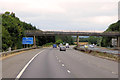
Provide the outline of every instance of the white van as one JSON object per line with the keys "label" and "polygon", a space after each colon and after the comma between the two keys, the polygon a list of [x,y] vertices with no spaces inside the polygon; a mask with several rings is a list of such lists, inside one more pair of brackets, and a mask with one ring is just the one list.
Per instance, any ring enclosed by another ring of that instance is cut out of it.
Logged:
{"label": "white van", "polygon": [[69,43],[66,43],[66,48],[69,48]]}

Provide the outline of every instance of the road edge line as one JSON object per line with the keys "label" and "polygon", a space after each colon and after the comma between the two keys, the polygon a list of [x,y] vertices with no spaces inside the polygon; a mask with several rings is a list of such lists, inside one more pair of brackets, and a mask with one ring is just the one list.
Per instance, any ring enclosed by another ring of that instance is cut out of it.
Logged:
{"label": "road edge line", "polygon": [[38,53],[33,57],[32,58],[24,67],[19,73],[16,78],[15,80],[18,80],[22,75],[26,69],[30,64],[38,55],[44,51],[43,49],[42,51],[41,51]]}

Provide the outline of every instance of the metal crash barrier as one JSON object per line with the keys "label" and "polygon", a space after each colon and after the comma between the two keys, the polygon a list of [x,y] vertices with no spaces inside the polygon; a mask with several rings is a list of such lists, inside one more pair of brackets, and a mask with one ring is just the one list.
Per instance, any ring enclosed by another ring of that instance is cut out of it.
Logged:
{"label": "metal crash barrier", "polygon": [[40,47],[36,47],[26,48],[14,50],[13,51],[1,52],[0,55],[1,57],[6,56],[10,54],[12,54],[18,52],[29,50],[34,49],[41,48],[41,45]]}

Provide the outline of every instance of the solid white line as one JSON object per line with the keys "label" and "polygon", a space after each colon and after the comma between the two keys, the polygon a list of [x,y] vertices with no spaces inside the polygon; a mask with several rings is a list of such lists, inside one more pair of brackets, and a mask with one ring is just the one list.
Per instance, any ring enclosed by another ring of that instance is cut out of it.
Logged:
{"label": "solid white line", "polygon": [[17,76],[16,79],[17,80],[21,77],[23,73],[30,64],[38,55],[44,51],[43,49],[42,51],[41,51],[34,56],[24,67]]}

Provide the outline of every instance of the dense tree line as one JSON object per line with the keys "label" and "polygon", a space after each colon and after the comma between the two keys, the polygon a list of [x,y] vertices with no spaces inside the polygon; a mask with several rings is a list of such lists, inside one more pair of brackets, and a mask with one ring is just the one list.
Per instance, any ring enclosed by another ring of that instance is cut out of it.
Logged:
{"label": "dense tree line", "polygon": [[56,44],[65,43],[69,43],[70,45],[74,44],[74,41],[72,36],[57,36],[55,37],[56,41]]}
{"label": "dense tree line", "polygon": [[[115,23],[111,24],[105,32],[112,32],[110,31],[114,32],[112,31],[116,32],[120,32],[120,20]],[[111,42],[112,38],[110,37],[103,37],[101,41],[101,46],[106,47],[112,47]]]}
{"label": "dense tree line", "polygon": [[[3,51],[7,50],[10,46],[12,49],[18,49],[23,48],[22,41],[22,37],[25,37],[24,32],[26,30],[36,30],[38,29],[34,26],[33,26],[30,24],[20,21],[18,17],[15,16],[15,13],[11,12],[13,13],[8,12],[4,12],[6,13],[2,14],[2,47]],[[37,37],[36,42],[37,40],[37,45],[39,46],[44,44],[48,42],[55,42],[55,38],[54,37],[50,37],[42,36],[41,37]]]}

